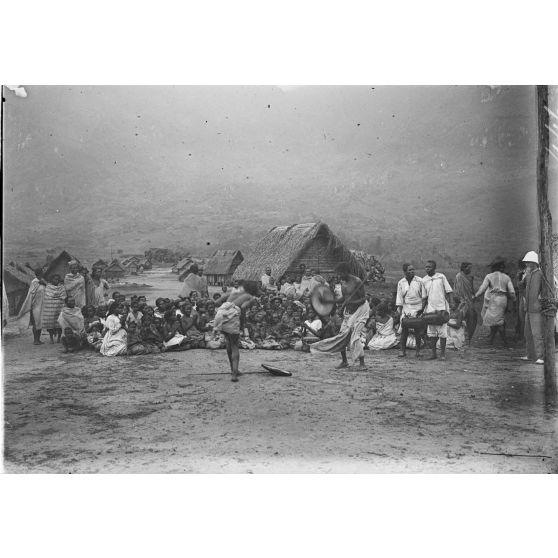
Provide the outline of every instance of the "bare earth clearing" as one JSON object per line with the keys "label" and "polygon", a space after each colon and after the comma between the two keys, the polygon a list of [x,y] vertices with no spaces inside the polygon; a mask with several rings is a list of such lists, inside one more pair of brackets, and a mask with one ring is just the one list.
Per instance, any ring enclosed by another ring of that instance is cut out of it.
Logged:
{"label": "bare earth clearing", "polygon": [[[459,353],[451,352],[446,363],[416,361],[413,355],[401,362],[393,351],[366,355],[369,371],[333,371],[337,358],[284,351],[242,351],[240,368],[245,374],[237,385],[230,382],[225,351],[202,350],[135,357],[105,358],[95,353],[60,354],[60,345],[33,346],[30,333],[4,337],[5,471],[12,472],[103,473],[177,472],[215,473],[338,472],[558,472],[556,411],[543,402],[543,367],[518,362],[519,350],[489,349],[481,338],[472,349]],[[260,367],[261,362],[274,363],[293,372],[292,378],[269,377]],[[523,454],[519,456],[496,456],[489,453]]]}

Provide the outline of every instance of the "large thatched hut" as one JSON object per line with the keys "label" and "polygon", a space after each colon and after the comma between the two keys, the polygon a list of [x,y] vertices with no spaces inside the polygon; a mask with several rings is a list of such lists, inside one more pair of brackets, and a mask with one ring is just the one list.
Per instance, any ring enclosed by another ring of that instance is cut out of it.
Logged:
{"label": "large thatched hut", "polygon": [[348,262],[353,274],[363,278],[365,273],[363,268],[350,251],[325,223],[318,222],[274,227],[259,241],[233,274],[233,279],[242,279],[252,281],[259,281],[267,266],[272,269],[272,276],[278,279],[286,274],[296,274],[301,264],[305,265],[309,268],[319,269],[321,275],[332,274],[339,263]]}
{"label": "large thatched hut", "polygon": [[206,277],[209,285],[217,285],[221,286],[228,283],[232,278],[233,274],[236,269],[242,262],[244,258],[240,250],[217,250],[204,266],[204,274]]}

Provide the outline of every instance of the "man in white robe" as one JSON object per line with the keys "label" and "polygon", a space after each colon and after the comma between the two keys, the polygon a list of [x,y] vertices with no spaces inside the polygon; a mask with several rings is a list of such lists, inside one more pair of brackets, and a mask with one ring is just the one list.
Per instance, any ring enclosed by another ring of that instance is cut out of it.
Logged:
{"label": "man in white robe", "polygon": [[[405,263],[403,266],[404,277],[398,282],[396,300],[396,306],[400,317],[401,329],[401,336],[400,345],[401,351],[399,355],[402,358],[406,356],[406,352],[409,329],[403,326],[403,319],[409,317],[415,317],[422,311],[426,297],[426,292],[423,284],[420,278],[415,275],[415,270],[413,264]],[[414,331],[416,340],[416,356],[420,357],[420,348],[421,338],[425,331]]]}

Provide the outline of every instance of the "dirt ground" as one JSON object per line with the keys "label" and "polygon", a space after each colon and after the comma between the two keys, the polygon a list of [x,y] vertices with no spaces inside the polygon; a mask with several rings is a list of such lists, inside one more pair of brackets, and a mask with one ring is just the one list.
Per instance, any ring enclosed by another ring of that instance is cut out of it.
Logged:
{"label": "dirt ground", "polygon": [[[338,359],[289,351],[242,351],[240,360],[244,374],[236,385],[230,381],[225,351],[200,350],[147,356],[106,358],[95,353],[61,354],[59,345],[32,346],[31,334],[4,336],[5,471],[21,473],[154,473],[248,473],[490,472],[558,473],[557,410],[543,401],[543,367],[519,362],[520,350],[490,349],[482,338],[464,353],[451,352],[446,362],[417,361],[412,354],[404,361],[397,358],[397,351],[367,354],[368,371],[333,369]],[[273,363],[294,373],[291,378],[273,377],[264,372],[260,363]]]}

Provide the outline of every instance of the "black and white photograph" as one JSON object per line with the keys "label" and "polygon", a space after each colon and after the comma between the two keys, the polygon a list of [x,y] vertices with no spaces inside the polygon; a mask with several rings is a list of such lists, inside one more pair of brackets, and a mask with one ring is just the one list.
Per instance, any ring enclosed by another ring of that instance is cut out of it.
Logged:
{"label": "black and white photograph", "polygon": [[558,266],[556,223],[558,160],[558,87],[542,85],[5,85],[2,89],[2,322],[4,413],[4,470],[8,473],[558,473],[555,348]]}

